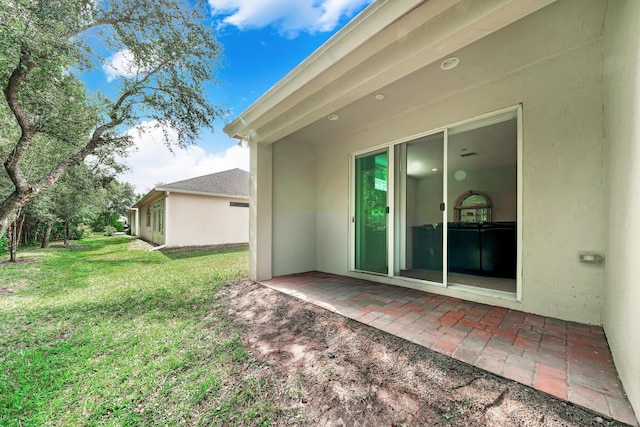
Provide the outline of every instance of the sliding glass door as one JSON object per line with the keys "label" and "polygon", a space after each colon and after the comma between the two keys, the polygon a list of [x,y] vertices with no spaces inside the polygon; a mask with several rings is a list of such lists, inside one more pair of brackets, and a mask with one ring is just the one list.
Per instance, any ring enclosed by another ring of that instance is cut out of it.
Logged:
{"label": "sliding glass door", "polygon": [[382,274],[447,286],[459,285],[511,293],[516,293],[519,248],[518,244],[519,180],[518,164],[519,130],[518,109],[511,109],[448,127],[444,130],[392,145],[392,149],[355,156],[354,199],[354,270]]}
{"label": "sliding glass door", "polygon": [[388,214],[388,152],[384,151],[355,158],[355,214],[353,219],[355,228],[355,270],[386,274],[388,274],[387,218]]}
{"label": "sliding glass door", "polygon": [[517,245],[517,202],[518,198],[517,133],[517,119],[514,113],[500,115],[450,128],[448,134],[448,151],[447,160],[449,172],[447,180],[448,198],[448,283],[511,293],[516,293]]}
{"label": "sliding glass door", "polygon": [[444,163],[444,133],[440,132],[395,146],[396,205],[396,228],[397,232],[394,275],[430,281],[443,284],[443,241]]}

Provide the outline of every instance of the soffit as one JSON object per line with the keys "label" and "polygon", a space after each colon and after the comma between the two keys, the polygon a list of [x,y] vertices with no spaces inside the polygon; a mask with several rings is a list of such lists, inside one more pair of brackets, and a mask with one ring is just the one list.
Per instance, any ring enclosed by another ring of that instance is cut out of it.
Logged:
{"label": "soffit", "polygon": [[[286,139],[295,142],[315,145],[334,142],[363,132],[368,128],[401,120],[401,116],[429,105],[434,105],[455,97],[465,98],[470,88],[506,79],[511,73],[519,73],[528,67],[565,56],[570,57],[575,51],[587,46],[600,43],[603,33],[603,24],[606,13],[606,2],[590,1],[585,8],[576,8],[576,1],[557,2],[551,7],[529,16],[453,53],[461,61],[459,66],[446,72],[439,67],[441,61],[437,61],[362,97],[346,106],[330,112],[339,116],[338,121],[328,121],[326,115],[288,135]],[[373,96],[382,92],[386,97],[381,101],[376,101]],[[549,75],[541,75],[539,80],[554,79]],[[575,74],[576,85],[580,85],[581,77]],[[447,126],[451,121],[442,123]],[[458,117],[465,120],[470,117]]]}
{"label": "soffit", "polygon": [[[339,32],[332,46],[321,48],[313,63],[308,69],[304,67],[306,60],[295,71],[295,77],[287,76],[224,129],[227,134],[261,143],[272,143],[301,129],[419,70],[438,64],[441,59],[549,4],[555,0],[458,0],[432,0],[421,2],[382,28],[369,34],[365,30],[371,18],[379,28],[388,6],[399,2],[377,2],[372,5],[374,11],[357,20],[355,28],[347,26],[346,33]],[[359,36],[356,42],[349,43],[350,38]],[[342,50],[331,47],[341,43]]]}
{"label": "soffit", "polygon": [[149,192],[142,198],[131,207],[134,208],[140,208],[145,205],[154,202],[159,199],[163,197],[164,197],[165,193],[164,191],[159,191],[155,189],[153,189]]}

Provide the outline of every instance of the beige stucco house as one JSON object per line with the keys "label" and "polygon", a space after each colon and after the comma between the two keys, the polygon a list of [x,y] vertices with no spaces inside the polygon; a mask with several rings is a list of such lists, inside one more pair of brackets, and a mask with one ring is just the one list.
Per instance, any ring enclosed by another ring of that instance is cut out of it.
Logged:
{"label": "beige stucco house", "polygon": [[213,245],[226,244],[247,243],[249,239],[249,172],[239,169],[225,171],[157,186],[148,193],[131,208],[128,214],[131,234],[154,244],[170,247]]}
{"label": "beige stucco house", "polygon": [[640,2],[635,0],[377,0],[224,128],[227,134],[249,142],[251,151],[250,210],[250,272],[252,280],[314,270],[367,279],[604,327],[622,382],[636,413],[640,413],[640,243],[640,190]]}

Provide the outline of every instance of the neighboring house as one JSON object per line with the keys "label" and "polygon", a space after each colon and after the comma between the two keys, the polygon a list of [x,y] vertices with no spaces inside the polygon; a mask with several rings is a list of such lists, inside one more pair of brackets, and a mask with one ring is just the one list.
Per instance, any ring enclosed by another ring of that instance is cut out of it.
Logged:
{"label": "neighboring house", "polygon": [[246,243],[249,239],[249,173],[239,168],[157,186],[136,203],[129,211],[129,223],[131,227],[131,234],[154,244],[169,247]]}
{"label": "neighboring house", "polygon": [[619,374],[636,413],[640,413],[640,220],[640,65],[640,0],[433,0],[377,0],[224,128],[227,134],[249,142],[251,151],[250,276],[257,279],[315,270],[398,285],[582,323],[603,325]]}

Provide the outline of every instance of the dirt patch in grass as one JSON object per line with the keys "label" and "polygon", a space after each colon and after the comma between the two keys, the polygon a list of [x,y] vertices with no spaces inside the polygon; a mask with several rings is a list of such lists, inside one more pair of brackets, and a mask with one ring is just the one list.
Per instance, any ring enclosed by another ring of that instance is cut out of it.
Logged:
{"label": "dirt patch in grass", "polygon": [[350,426],[566,426],[616,425],[612,421],[587,410],[432,351],[410,342],[249,281],[226,285],[223,296],[228,312],[245,329],[245,346],[262,365],[256,364],[251,374],[275,384],[270,393],[275,405],[283,409],[275,425]]}
{"label": "dirt patch in grass", "polygon": [[17,258],[16,261],[10,261],[8,260],[0,261],[0,265],[23,264],[25,264],[33,262],[38,262],[41,260],[34,258]]}
{"label": "dirt patch in grass", "polygon": [[26,279],[11,280],[7,278],[0,277],[0,297],[10,295],[17,291],[18,289],[26,287],[30,282]]}
{"label": "dirt patch in grass", "polygon": [[0,286],[0,296],[4,296],[12,294],[14,291],[14,289],[10,287],[4,287]]}
{"label": "dirt patch in grass", "polygon": [[56,244],[52,245],[49,245],[50,248],[60,248],[72,250],[80,250],[90,248],[91,246],[86,245],[60,244]]}

